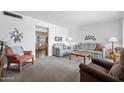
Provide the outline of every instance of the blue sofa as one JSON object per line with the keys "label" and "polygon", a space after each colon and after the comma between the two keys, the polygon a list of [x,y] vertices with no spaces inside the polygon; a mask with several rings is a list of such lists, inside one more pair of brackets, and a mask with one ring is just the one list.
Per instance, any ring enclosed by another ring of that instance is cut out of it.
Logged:
{"label": "blue sofa", "polygon": [[[76,45],[75,46],[74,50],[77,51],[85,51],[89,52],[91,57],[96,58],[100,58],[105,59],[105,47],[104,47],[99,51],[95,51],[96,45],[101,43],[80,43]],[[103,44],[100,45],[105,46]]]}
{"label": "blue sofa", "polygon": [[61,57],[67,55],[72,51],[73,51],[73,48],[68,46],[69,45],[65,45],[64,43],[55,43],[52,48],[52,52],[53,56]]}
{"label": "blue sofa", "polygon": [[95,58],[99,58],[104,59],[105,57],[105,48],[103,48],[99,51],[95,51],[94,49],[95,49],[97,44],[101,44],[99,43],[83,43],[75,44],[70,47],[66,45],[63,43],[55,43],[53,46],[52,53],[53,51],[53,56],[61,57],[65,55],[68,55],[70,52],[75,51],[85,51],[89,52],[91,57]]}

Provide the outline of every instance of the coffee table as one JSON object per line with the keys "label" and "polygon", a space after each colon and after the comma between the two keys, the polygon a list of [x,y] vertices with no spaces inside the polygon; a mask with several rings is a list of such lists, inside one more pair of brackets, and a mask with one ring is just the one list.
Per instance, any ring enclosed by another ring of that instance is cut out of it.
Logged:
{"label": "coffee table", "polygon": [[90,54],[86,51],[74,51],[70,53],[69,56],[70,61],[71,59],[71,55],[79,56],[84,58],[84,65],[86,62],[86,57],[89,57],[90,60]]}

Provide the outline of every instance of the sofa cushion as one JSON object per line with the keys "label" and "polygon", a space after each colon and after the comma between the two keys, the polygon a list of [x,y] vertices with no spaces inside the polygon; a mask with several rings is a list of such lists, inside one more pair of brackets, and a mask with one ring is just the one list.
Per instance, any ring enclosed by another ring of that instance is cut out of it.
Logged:
{"label": "sofa cushion", "polygon": [[96,43],[88,43],[87,45],[87,49],[90,50],[94,51],[93,50],[95,49],[96,45]]}
{"label": "sofa cushion", "polygon": [[121,64],[119,63],[118,63],[114,65],[113,66],[110,71],[109,74],[121,80],[124,80],[124,70]]}
{"label": "sofa cushion", "polygon": [[87,50],[87,43],[82,43],[82,48],[83,50]]}
{"label": "sofa cushion", "polygon": [[64,50],[71,49],[69,46],[64,44],[63,47]]}
{"label": "sofa cushion", "polygon": [[105,68],[93,63],[89,63],[91,64],[88,64],[88,66],[96,70],[98,70],[102,72],[107,73],[110,71],[106,69]]}
{"label": "sofa cushion", "polygon": [[74,49],[82,49],[81,44],[76,44]]}
{"label": "sofa cushion", "polygon": [[96,44],[98,43],[80,43],[81,46],[83,50],[92,50],[92,51],[96,48]]}

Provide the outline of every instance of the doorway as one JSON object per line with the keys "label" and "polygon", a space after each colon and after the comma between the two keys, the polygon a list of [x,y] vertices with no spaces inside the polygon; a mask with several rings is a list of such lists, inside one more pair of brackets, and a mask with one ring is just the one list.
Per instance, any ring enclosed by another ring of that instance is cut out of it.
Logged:
{"label": "doorway", "polygon": [[36,42],[35,46],[36,58],[42,58],[46,56],[48,56],[48,35],[49,29],[47,27],[39,26],[35,26],[35,30]]}

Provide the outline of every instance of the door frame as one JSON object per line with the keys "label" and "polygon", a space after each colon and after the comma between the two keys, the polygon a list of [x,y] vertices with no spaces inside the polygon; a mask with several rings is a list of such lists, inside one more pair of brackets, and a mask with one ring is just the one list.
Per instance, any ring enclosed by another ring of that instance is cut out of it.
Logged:
{"label": "door frame", "polygon": [[[45,56],[49,56],[49,28],[44,26],[36,25],[35,26],[35,45],[36,43],[36,26],[37,26],[47,29],[48,36],[47,40],[48,38],[47,42],[48,46],[47,44],[47,55]],[[36,44],[35,46],[35,55],[36,53]],[[40,31],[38,32],[42,32],[44,31]]]}

